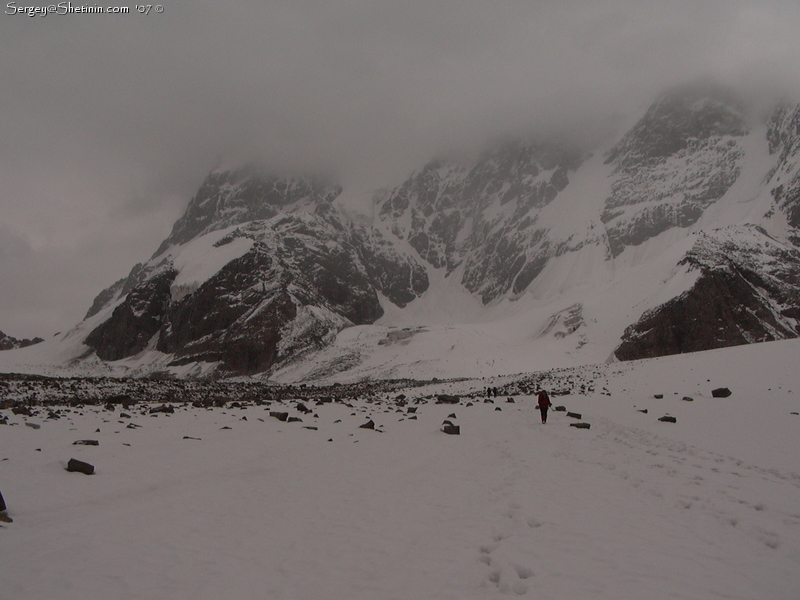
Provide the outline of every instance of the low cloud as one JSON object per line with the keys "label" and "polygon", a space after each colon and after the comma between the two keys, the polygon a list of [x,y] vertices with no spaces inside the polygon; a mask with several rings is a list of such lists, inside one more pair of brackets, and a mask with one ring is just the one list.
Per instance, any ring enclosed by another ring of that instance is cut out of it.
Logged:
{"label": "low cloud", "polygon": [[[87,239],[106,241],[108,258],[94,276],[75,276],[75,282],[98,291],[151,253],[179,215],[207,171],[220,164],[256,161],[278,170],[332,173],[343,183],[365,189],[394,183],[436,154],[473,150],[490,138],[511,133],[564,137],[589,146],[603,140],[664,88],[699,78],[715,78],[757,98],[800,95],[799,11],[795,2],[736,1],[611,1],[579,2],[443,0],[398,2],[275,0],[268,2],[165,4],[163,14],[28,16],[0,14],[0,45],[3,49],[0,134],[0,207],[4,222],[38,251],[73,255],[75,274],[87,267],[78,263]],[[55,283],[44,278],[30,287],[44,293]],[[0,304],[0,329],[15,318]],[[70,314],[80,317],[87,307],[75,307]]]}

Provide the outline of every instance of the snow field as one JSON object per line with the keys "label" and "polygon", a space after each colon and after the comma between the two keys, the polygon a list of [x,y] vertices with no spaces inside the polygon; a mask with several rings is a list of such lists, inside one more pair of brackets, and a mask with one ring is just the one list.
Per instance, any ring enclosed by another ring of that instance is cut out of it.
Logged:
{"label": "snow field", "polygon": [[[128,419],[93,406],[56,421],[27,418],[43,425],[38,431],[23,425],[25,418],[9,414],[11,425],[0,428],[0,485],[14,522],[0,529],[3,582],[0,598],[308,598],[353,599],[382,598],[480,599],[505,597],[651,599],[795,599],[800,591],[800,476],[797,471],[798,380],[790,358],[797,345],[792,341],[593,368],[610,392],[553,398],[592,424],[589,430],[575,429],[564,413],[551,412],[548,424],[541,425],[532,397],[498,398],[491,404],[474,397],[474,406],[415,403],[425,393],[479,389],[490,382],[453,382],[407,392],[418,419],[390,399],[310,406],[314,414],[299,414],[293,402],[241,409],[176,408],[174,415],[146,416],[129,409],[139,429],[127,429]],[[89,477],[62,468],[71,456],[95,464],[98,473]],[[462,435],[449,437],[438,429],[452,412]],[[734,393],[729,399],[710,398],[710,386],[728,384]],[[269,417],[269,410],[284,410],[304,421],[290,424]],[[741,366],[761,356],[760,378]],[[98,446],[71,446],[74,440],[98,439]],[[666,411],[678,417],[675,424],[657,421]],[[752,412],[752,396],[758,394],[764,409]],[[581,367],[561,377],[583,377]],[[372,418],[376,431],[359,428]]]}

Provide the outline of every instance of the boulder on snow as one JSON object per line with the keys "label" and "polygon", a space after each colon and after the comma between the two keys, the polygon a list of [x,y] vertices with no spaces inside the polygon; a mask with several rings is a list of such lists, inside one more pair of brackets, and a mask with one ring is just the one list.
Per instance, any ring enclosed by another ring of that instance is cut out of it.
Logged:
{"label": "boulder on snow", "polygon": [[554,410],[560,412],[566,412],[566,407],[561,405],[554,407]]}
{"label": "boulder on snow", "polygon": [[676,423],[677,421],[675,417],[667,415],[660,418],[657,420],[664,422]]}
{"label": "boulder on snow", "polygon": [[74,442],[73,441],[73,445],[87,445],[96,446],[100,445],[98,440],[85,439],[83,440],[78,440]]}
{"label": "boulder on snow", "polygon": [[729,397],[732,393],[727,387],[716,388],[716,389],[712,390],[712,397],[717,398],[725,398]]}
{"label": "boulder on snow", "polygon": [[282,412],[270,411],[269,416],[285,422],[286,421],[287,421],[289,414],[288,412]]}
{"label": "boulder on snow", "polygon": [[360,428],[369,429],[375,429],[375,425],[374,421],[370,419],[368,422],[361,425]]}
{"label": "boulder on snow", "polygon": [[445,421],[442,427],[441,431],[447,434],[452,435],[460,435],[460,426],[455,425],[448,421]]}
{"label": "boulder on snow", "polygon": [[174,413],[174,409],[171,405],[163,404],[163,405],[150,409],[149,414],[162,413],[166,413],[170,414]]}
{"label": "boulder on snow", "polygon": [[581,429],[589,429],[591,424],[583,422],[579,422],[577,423],[571,423],[570,426],[573,427]]}
{"label": "boulder on snow", "polygon": [[28,422],[26,422],[25,425],[33,429],[40,429],[41,427],[41,425],[36,423]]}
{"label": "boulder on snow", "polygon": [[72,472],[80,472],[85,474],[90,475],[94,474],[94,466],[88,463],[72,458],[71,458],[68,463],[66,470]]}
{"label": "boulder on snow", "polygon": [[459,397],[454,395],[446,394],[438,394],[436,402],[438,404],[457,404],[459,401]]}
{"label": "boulder on snow", "polygon": [[688,396],[684,396],[682,399],[683,401],[692,402],[695,400],[692,397]]}
{"label": "boulder on snow", "polygon": [[6,504],[2,495],[2,493],[0,493],[0,512],[6,511],[8,509],[7,508]]}
{"label": "boulder on snow", "polygon": [[579,413],[567,412],[566,416],[571,418],[580,419],[582,418],[582,415]]}
{"label": "boulder on snow", "polygon": [[663,399],[664,395],[662,394],[654,394],[654,398],[657,399]]}

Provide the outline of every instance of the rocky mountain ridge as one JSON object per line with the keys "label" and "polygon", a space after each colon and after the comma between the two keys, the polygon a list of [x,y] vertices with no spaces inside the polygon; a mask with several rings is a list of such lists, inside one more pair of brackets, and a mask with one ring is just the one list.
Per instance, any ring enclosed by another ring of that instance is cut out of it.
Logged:
{"label": "rocky mountain ridge", "polygon": [[43,338],[37,337],[30,339],[26,338],[22,339],[18,339],[12,336],[10,336],[1,331],[0,332],[0,351],[11,350],[21,348],[23,348],[43,342]]}
{"label": "rocky mountain ridge", "polygon": [[[632,359],[800,336],[800,105],[780,105],[765,124],[752,121],[745,107],[723,89],[692,87],[673,90],[661,96],[628,131],[604,148],[587,150],[519,139],[494,146],[471,164],[434,160],[402,182],[375,195],[373,224],[354,224],[336,204],[343,188],[307,177],[281,177],[248,168],[210,173],[153,257],[99,295],[74,335],[83,340],[82,361],[88,353],[107,363],[158,365],[141,367],[195,375],[215,371],[230,374],[272,373],[286,364],[315,359],[350,327],[400,323],[407,313],[423,324],[427,305],[464,320],[441,303],[461,303],[452,296],[436,301],[444,285],[481,305],[481,321],[529,316],[535,333],[529,342],[555,344],[575,360]],[[417,327],[402,335],[375,335],[398,342],[364,350],[343,349],[325,369],[347,370],[378,350],[414,352]]]}

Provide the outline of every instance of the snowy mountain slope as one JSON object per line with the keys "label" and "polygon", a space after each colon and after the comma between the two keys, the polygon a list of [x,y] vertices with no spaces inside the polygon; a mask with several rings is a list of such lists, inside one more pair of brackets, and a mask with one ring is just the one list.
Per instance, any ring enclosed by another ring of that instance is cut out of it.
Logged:
{"label": "snowy mountain slope", "polygon": [[[53,406],[60,418],[47,418],[46,408],[30,418],[4,409],[0,481],[12,523],[0,523],[4,557],[4,593],[16,599],[138,597],[171,599],[237,597],[362,599],[375,598],[475,599],[524,598],[670,599],[795,600],[800,587],[797,565],[800,558],[800,447],[796,442],[800,386],[796,364],[798,339],[647,360],[561,369],[512,377],[442,383],[391,394],[364,393],[340,402],[314,403],[309,415],[291,398],[260,406],[244,398],[208,409],[173,403],[174,414],[149,413],[152,403],[109,411],[98,406]],[[554,392],[553,401],[581,414],[590,430],[569,427],[577,421],[555,411],[542,426],[532,396],[519,392],[542,385]],[[64,465],[71,456],[95,465],[94,476],[65,472]],[[431,395],[444,392],[462,395],[458,405],[436,405]],[[446,435],[439,430],[445,418],[460,424],[460,436]],[[490,403],[481,392],[490,384],[504,392]],[[733,392],[729,398],[713,398],[710,390],[724,385]],[[288,423],[268,416],[280,410],[303,421]],[[96,439],[98,446],[72,445],[79,439]],[[669,412],[677,423],[657,420]],[[359,428],[372,419],[376,430]]]}
{"label": "snowy mountain slope", "polygon": [[[67,354],[91,371],[97,364],[120,373],[167,371],[173,374],[257,373],[282,379],[323,377],[341,380],[414,373],[459,376],[458,369],[496,374],[528,369],[531,363],[551,366],[654,356],[799,336],[800,332],[800,261],[796,212],[800,202],[800,106],[780,105],[767,120],[759,120],[729,92],[713,86],[686,86],[661,95],[624,133],[591,151],[520,139],[495,145],[470,164],[434,160],[399,184],[374,195],[374,222],[355,221],[333,203],[343,189],[301,177],[277,177],[249,169],[211,172],[155,256],[99,295],[71,339],[81,337],[85,347],[61,351],[40,350],[41,356]],[[0,358],[0,368],[25,371],[47,361],[15,351]],[[418,332],[395,343],[380,343],[406,327]]]}
{"label": "snowy mountain slope", "polygon": [[[423,270],[412,260],[382,245],[379,234],[368,235],[343,223],[339,214],[326,200],[300,208],[295,204],[267,220],[249,220],[238,226],[216,230],[177,246],[172,245],[151,260],[147,278],[127,295],[108,320],[88,334],[85,342],[104,360],[114,361],[139,354],[156,335],[155,350],[173,356],[172,366],[194,363],[219,363],[224,370],[247,373],[260,371],[315,344],[324,344],[339,330],[350,325],[372,322],[383,313],[375,289],[384,290],[399,303],[410,301],[426,284]],[[370,269],[365,268],[362,255],[370,256]],[[204,203],[193,202],[188,213]]]}

